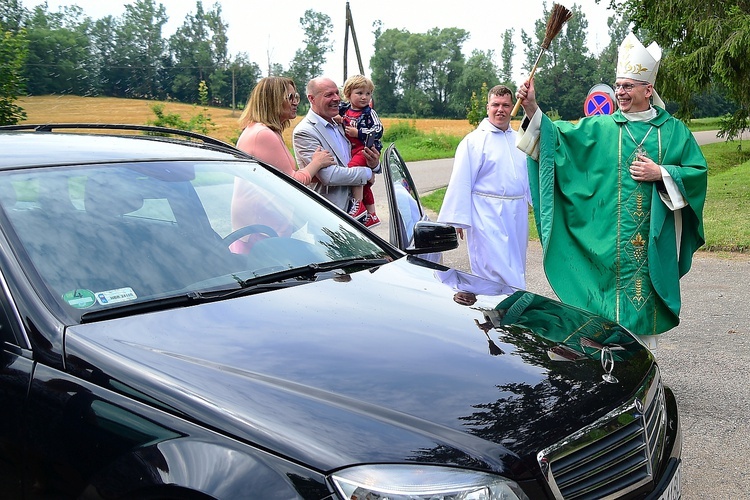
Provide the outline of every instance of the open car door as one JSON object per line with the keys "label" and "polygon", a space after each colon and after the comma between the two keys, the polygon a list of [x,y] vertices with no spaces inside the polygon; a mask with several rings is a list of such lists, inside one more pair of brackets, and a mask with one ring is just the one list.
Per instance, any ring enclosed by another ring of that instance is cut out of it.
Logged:
{"label": "open car door", "polygon": [[396,149],[394,144],[390,144],[381,154],[381,164],[383,168],[383,179],[388,205],[390,225],[388,237],[391,244],[408,253],[435,262],[442,262],[441,252],[457,248],[458,244],[457,236],[454,228],[446,224],[432,222],[423,210],[415,184],[404,161]]}

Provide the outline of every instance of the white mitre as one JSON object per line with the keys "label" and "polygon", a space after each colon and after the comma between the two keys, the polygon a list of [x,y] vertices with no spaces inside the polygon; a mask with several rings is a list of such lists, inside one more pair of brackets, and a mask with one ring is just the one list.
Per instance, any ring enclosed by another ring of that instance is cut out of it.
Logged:
{"label": "white mitre", "polygon": [[[618,57],[616,73],[616,78],[625,78],[648,82],[653,85],[656,79],[659,66],[661,59],[662,51],[656,42],[652,42],[648,47],[645,47],[632,32],[625,37],[618,50]],[[664,108],[664,103],[654,88],[653,93],[653,101],[655,105]]]}

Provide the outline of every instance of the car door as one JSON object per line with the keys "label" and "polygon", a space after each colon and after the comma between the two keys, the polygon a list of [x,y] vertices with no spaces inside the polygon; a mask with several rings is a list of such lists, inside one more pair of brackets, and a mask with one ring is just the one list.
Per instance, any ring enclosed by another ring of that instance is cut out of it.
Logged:
{"label": "car door", "polygon": [[[390,243],[402,250],[407,251],[415,246],[415,229],[418,223],[431,221],[422,206],[416,186],[405,162],[397,150],[394,144],[390,144],[381,155],[381,161],[389,213],[389,239]],[[433,262],[442,262],[442,256],[439,249],[434,252],[416,254],[420,257]],[[447,227],[438,229],[453,232],[452,228]],[[430,232],[434,232],[436,225],[432,223]]]}

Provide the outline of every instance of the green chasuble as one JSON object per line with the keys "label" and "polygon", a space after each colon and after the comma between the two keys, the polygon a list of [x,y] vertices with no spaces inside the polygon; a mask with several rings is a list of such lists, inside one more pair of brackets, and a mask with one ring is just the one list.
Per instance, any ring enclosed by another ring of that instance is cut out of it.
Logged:
{"label": "green chasuble", "polygon": [[[544,269],[551,286],[561,301],[589,310],[619,323],[638,335],[653,335],[669,330],[678,324],[681,303],[679,280],[690,268],[693,254],[704,242],[702,215],[707,183],[707,164],[691,132],[684,124],[657,106],[657,116],[646,122],[630,122],[618,111],[611,115],[599,115],[585,118],[574,124],[542,117],[538,161],[528,158],[529,176],[537,226],[544,254]],[[629,174],[629,168],[639,147],[671,176],[688,205],[676,212],[671,211],[660,196],[664,183],[635,182]]]}

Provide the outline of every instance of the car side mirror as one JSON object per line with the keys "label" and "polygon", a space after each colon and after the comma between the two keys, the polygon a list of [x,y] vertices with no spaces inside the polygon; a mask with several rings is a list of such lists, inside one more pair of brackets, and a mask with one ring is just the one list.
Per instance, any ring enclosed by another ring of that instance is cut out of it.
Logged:
{"label": "car side mirror", "polygon": [[413,241],[413,245],[405,249],[406,253],[414,255],[415,254],[441,252],[456,249],[458,246],[458,240],[455,228],[446,224],[428,221],[418,221],[414,226]]}

